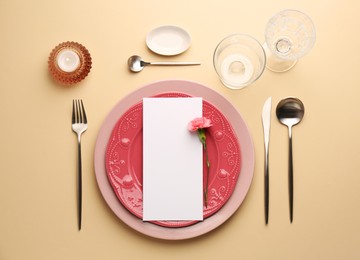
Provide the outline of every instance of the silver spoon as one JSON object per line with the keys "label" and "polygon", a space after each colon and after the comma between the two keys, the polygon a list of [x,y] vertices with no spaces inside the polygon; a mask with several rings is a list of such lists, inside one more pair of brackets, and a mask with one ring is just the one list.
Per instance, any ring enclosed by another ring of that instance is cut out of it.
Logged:
{"label": "silver spoon", "polygon": [[290,218],[290,222],[294,221],[293,220],[293,166],[292,143],[292,126],[298,124],[302,119],[304,115],[304,106],[302,102],[296,98],[290,97],[280,101],[276,109],[276,114],[279,121],[284,125],[288,126],[289,136],[289,171],[288,175],[289,187],[289,202]]}
{"label": "silver spoon", "polygon": [[149,65],[168,66],[181,66],[196,65],[200,65],[200,62],[175,62],[171,61],[167,62],[149,62],[143,61],[141,57],[136,55],[132,55],[128,60],[128,65],[129,69],[133,72],[138,72],[142,71],[144,67]]}

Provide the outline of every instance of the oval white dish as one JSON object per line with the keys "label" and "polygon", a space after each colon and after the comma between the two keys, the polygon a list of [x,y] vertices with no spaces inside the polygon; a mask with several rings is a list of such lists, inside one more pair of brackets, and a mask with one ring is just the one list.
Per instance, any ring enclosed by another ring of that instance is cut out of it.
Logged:
{"label": "oval white dish", "polygon": [[183,29],[179,27],[170,25],[161,26],[154,29],[149,32],[146,38],[146,43],[149,49],[158,54],[168,56],[177,55],[187,50],[190,46],[191,42],[191,38],[189,34]]}

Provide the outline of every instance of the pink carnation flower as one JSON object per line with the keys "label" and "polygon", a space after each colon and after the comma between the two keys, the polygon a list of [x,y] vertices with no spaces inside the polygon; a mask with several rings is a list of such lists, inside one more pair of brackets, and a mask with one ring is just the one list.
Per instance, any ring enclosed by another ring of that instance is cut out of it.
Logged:
{"label": "pink carnation flower", "polygon": [[205,117],[198,117],[200,118],[196,118],[189,122],[188,126],[188,130],[192,132],[197,131],[199,129],[207,128],[211,126],[212,126],[212,124],[211,120]]}

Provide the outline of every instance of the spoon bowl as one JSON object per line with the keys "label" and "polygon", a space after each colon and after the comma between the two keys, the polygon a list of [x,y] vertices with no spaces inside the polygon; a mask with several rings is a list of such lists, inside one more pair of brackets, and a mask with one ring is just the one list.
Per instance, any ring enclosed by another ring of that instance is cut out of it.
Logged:
{"label": "spoon bowl", "polygon": [[282,100],[279,103],[276,110],[276,114],[279,121],[283,124],[289,127],[291,127],[299,123],[302,119],[304,115],[304,106],[302,102],[299,99],[290,97]]}
{"label": "spoon bowl", "polygon": [[144,66],[148,65],[146,64],[145,64],[140,56],[134,55],[128,59],[128,66],[131,71],[135,72],[139,72],[143,70]]}
{"label": "spoon bowl", "polygon": [[293,166],[292,143],[292,126],[296,125],[296,124],[300,123],[304,115],[304,106],[302,102],[296,98],[290,97],[280,101],[276,109],[276,114],[279,121],[284,125],[288,126],[289,136],[289,168],[288,172],[289,190],[289,200],[290,218],[290,222],[294,221],[293,220]]}

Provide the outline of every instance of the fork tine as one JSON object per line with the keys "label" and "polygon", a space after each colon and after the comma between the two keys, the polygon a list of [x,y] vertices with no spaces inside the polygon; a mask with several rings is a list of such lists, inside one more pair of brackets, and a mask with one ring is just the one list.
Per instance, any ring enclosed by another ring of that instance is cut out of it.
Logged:
{"label": "fork tine", "polygon": [[75,123],[78,123],[78,108],[77,101],[75,98]]}
{"label": "fork tine", "polygon": [[80,101],[78,100],[77,101],[78,116],[78,123],[82,123],[82,113],[80,105]]}
{"label": "fork tine", "polygon": [[82,114],[84,120],[83,123],[87,124],[87,119],[85,109],[83,103],[82,99],[81,101],[80,99],[82,110],[83,113]]}
{"label": "fork tine", "polygon": [[72,109],[72,124],[76,123],[75,122],[75,100],[73,100],[73,102],[72,106],[73,104]]}
{"label": "fork tine", "polygon": [[83,123],[82,111],[80,105],[80,100],[77,100],[78,115],[78,123]]}

